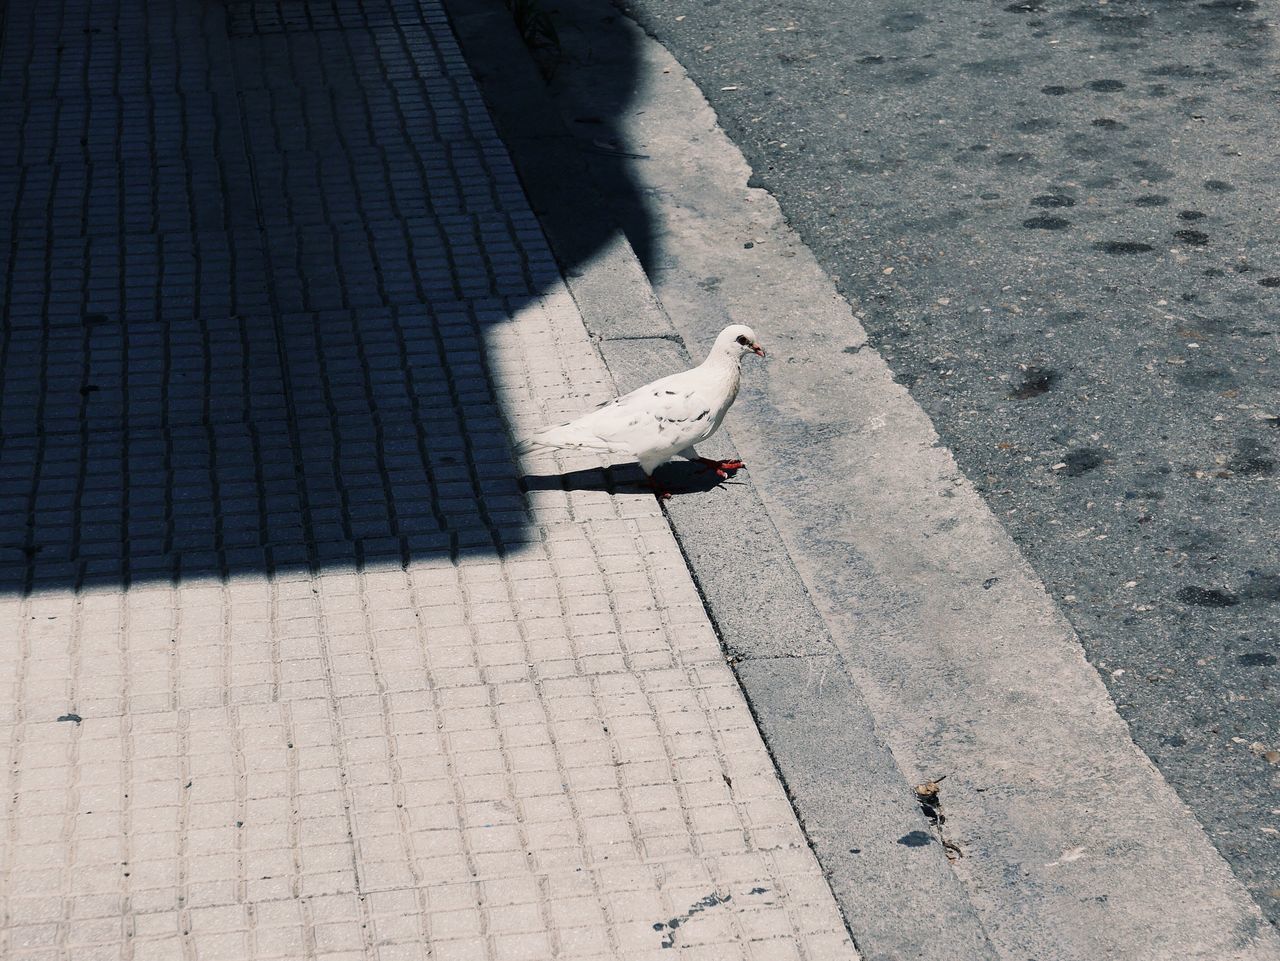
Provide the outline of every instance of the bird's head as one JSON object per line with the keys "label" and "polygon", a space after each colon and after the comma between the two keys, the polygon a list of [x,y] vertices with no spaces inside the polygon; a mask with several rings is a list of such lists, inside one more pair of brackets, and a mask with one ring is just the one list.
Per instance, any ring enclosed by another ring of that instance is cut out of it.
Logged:
{"label": "bird's head", "polygon": [[767,354],[757,341],[754,331],[746,325],[736,324],[727,327],[719,334],[712,353],[721,353],[739,360],[746,352],[751,352],[763,358]]}

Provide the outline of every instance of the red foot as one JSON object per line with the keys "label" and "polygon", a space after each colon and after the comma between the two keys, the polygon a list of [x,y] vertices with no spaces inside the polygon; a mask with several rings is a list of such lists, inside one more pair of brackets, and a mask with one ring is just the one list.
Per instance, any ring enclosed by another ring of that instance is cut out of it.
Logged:
{"label": "red foot", "polygon": [[697,463],[701,464],[705,470],[714,470],[720,478],[727,479],[735,474],[737,470],[744,469],[746,465],[740,460],[733,459],[727,460],[718,460],[707,458],[698,458]]}

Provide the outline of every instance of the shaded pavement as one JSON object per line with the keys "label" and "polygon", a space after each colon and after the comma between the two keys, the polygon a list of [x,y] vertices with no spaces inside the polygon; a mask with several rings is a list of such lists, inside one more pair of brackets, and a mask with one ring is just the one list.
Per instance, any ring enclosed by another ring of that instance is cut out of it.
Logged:
{"label": "shaded pavement", "polygon": [[[591,463],[513,461],[508,437],[608,398],[613,389],[437,4],[415,0],[63,2],[8,5],[0,61],[0,219],[5,229],[0,386],[0,796],[0,954],[16,961],[296,958],[467,961],[476,959],[658,957],[851,959],[856,956],[837,906],[800,829],[666,521],[652,497],[578,482]],[[571,482],[521,483],[525,471]]]}

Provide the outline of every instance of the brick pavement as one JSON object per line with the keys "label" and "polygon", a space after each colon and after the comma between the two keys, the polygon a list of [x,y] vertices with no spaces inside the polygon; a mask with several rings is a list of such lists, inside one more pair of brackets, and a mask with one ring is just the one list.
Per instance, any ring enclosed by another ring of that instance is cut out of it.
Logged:
{"label": "brick pavement", "polygon": [[521,482],[507,434],[605,398],[611,390],[436,3],[405,0],[49,1],[7,7],[0,61],[0,228],[5,234],[0,402],[0,725],[9,754],[0,776],[0,955],[19,961],[284,958],[469,959],[611,958],[818,959],[854,957],[831,895],[801,834],[664,519],[649,496]]}

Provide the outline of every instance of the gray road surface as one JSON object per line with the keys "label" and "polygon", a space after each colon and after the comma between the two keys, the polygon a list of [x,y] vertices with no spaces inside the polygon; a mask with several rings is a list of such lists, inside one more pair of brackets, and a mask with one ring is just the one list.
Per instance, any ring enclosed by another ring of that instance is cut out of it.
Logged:
{"label": "gray road surface", "polygon": [[1280,568],[1275,470],[1280,430],[1276,349],[1280,270],[1275,192],[1276,33],[1261,4],[1245,2],[1163,3],[943,2],[917,5],[822,0],[785,6],[681,0],[636,0],[628,11],[671,50],[697,80],[765,186],[850,299],[861,305],[870,334],[1070,617],[1141,747],[1156,761],[1273,921],[1280,919],[1280,735],[1276,694]]}

